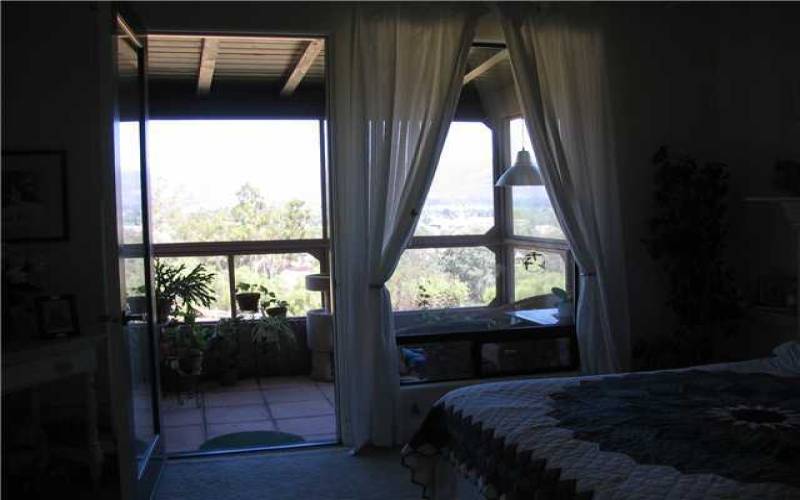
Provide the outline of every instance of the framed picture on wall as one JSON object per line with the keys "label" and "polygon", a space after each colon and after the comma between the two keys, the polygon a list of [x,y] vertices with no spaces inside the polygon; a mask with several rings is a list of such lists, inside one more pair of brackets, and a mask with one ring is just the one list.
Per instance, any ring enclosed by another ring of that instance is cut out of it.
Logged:
{"label": "framed picture on wall", "polygon": [[62,295],[58,296],[53,296],[39,297],[36,302],[37,316],[41,338],[50,338],[74,336],[78,334],[78,326],[74,296],[72,295]]}
{"label": "framed picture on wall", "polygon": [[43,241],[67,240],[68,235],[67,197],[66,182],[66,151],[2,151],[2,238],[6,242]]}

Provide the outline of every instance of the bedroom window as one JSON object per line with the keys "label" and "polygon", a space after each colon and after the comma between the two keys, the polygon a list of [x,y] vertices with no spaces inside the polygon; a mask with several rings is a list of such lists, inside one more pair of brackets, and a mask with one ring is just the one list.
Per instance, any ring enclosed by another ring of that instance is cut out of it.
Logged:
{"label": "bedroom window", "polygon": [[544,186],[497,188],[493,184],[522,147],[533,152],[522,118],[510,118],[493,130],[480,122],[453,122],[430,191],[412,242],[401,258],[394,275],[388,284],[395,313],[401,383],[422,383],[436,381],[570,370],[577,366],[577,349],[572,314],[574,299],[574,261]]}

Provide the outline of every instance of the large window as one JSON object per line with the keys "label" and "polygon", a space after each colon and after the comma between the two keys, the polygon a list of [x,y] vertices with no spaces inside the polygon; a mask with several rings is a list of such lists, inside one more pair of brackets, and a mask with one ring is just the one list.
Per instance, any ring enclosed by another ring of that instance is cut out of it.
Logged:
{"label": "large window", "polygon": [[305,290],[305,275],[327,271],[327,236],[324,213],[325,200],[323,120],[152,120],[149,125],[149,163],[155,256],[171,264],[185,263],[188,269],[200,263],[215,274],[215,303],[199,311],[199,319],[212,320],[236,314],[236,301],[231,299],[241,283],[265,286],[287,302],[289,316],[304,316],[307,310],[321,308],[322,294]]}
{"label": "large window", "polygon": [[[455,122],[451,125],[435,175],[412,242],[401,258],[397,270],[388,284],[394,309],[402,314],[423,310],[447,310],[452,312],[464,307],[471,310],[517,303],[519,307],[548,308],[557,304],[552,288],[571,291],[572,261],[564,237],[544,186],[495,188],[495,181],[520,148],[532,151],[523,119],[507,120],[505,134],[493,134],[491,129],[481,122]],[[495,158],[493,151],[504,150],[503,158]],[[496,145],[497,136],[506,138],[506,143]]]}
{"label": "large window", "polygon": [[394,308],[400,379],[402,384],[571,370],[578,366],[577,342],[572,319],[574,266],[570,252],[544,186],[497,188],[493,185],[522,147],[533,153],[523,119],[510,119],[494,132],[481,122],[452,123],[416,232],[388,285]]}

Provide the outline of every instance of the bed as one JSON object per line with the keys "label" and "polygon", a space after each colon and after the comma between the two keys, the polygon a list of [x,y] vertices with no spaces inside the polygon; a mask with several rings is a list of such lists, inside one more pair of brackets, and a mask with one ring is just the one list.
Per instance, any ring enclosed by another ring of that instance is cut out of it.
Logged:
{"label": "bed", "polygon": [[411,469],[412,481],[421,486],[423,498],[444,499],[601,499],[612,498],[665,499],[716,498],[800,499],[800,342],[792,341],[775,348],[771,357],[742,362],[701,366],[680,370],[601,376],[523,380],[476,385],[449,392],[436,403],[419,429],[402,451],[402,464]]}

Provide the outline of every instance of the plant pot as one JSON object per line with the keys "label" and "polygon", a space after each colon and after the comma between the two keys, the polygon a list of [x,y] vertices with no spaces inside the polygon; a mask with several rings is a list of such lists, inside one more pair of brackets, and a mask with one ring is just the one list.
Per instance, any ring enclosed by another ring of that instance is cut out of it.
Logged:
{"label": "plant pot", "polygon": [[238,381],[239,375],[239,371],[237,367],[234,367],[222,370],[219,375],[219,381],[221,385],[226,386],[231,386],[235,385]]}
{"label": "plant pot", "polygon": [[249,292],[245,293],[237,293],[235,297],[236,299],[237,305],[240,311],[254,312],[258,311],[259,303],[260,296],[261,294],[257,292]]}
{"label": "plant pot", "polygon": [[204,355],[202,350],[198,349],[192,348],[186,351],[179,359],[179,367],[184,374],[193,375],[198,375],[202,373]]}
{"label": "plant pot", "polygon": [[163,299],[157,301],[157,321],[159,324],[163,324],[167,322],[173,305],[171,301]]}
{"label": "plant pot", "polygon": [[147,301],[145,296],[141,295],[127,297],[126,301],[130,315],[138,316],[142,316],[146,314],[147,310]]}
{"label": "plant pot", "polygon": [[271,317],[286,317],[287,315],[287,308],[285,307],[273,307],[267,309],[267,314]]}

